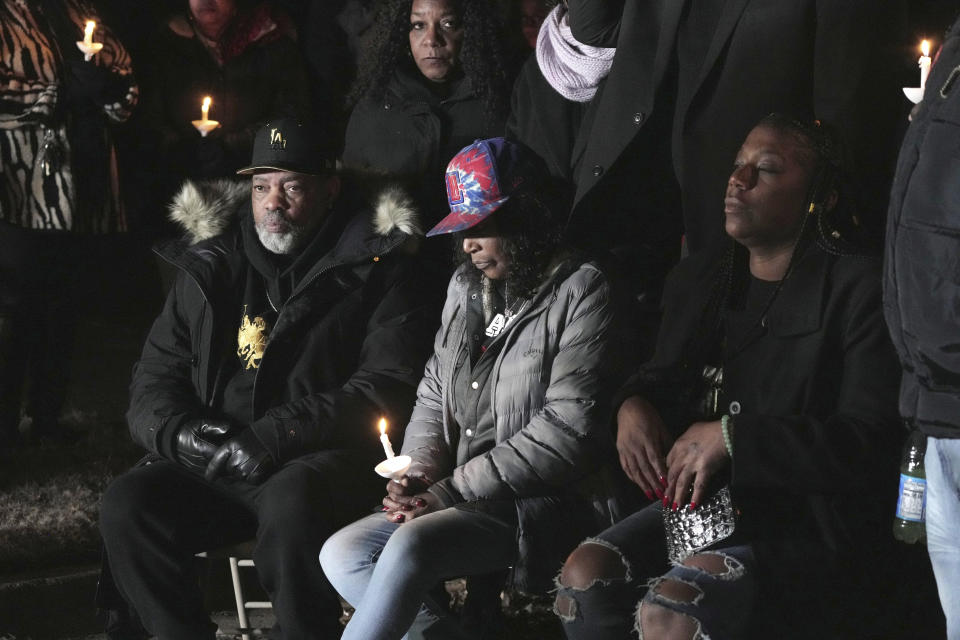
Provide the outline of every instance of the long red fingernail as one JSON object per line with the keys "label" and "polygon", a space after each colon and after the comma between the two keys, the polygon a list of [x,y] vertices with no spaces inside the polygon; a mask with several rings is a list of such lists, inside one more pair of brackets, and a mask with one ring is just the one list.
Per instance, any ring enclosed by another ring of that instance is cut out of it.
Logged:
{"label": "long red fingernail", "polygon": [[644,492],[649,501],[653,501],[655,498],[653,493],[648,489],[644,489]]}
{"label": "long red fingernail", "polygon": [[413,504],[417,507],[422,507],[426,506],[426,502],[425,500],[421,498],[422,499],[417,499]]}
{"label": "long red fingernail", "polygon": [[662,486],[665,488],[667,487],[667,483],[666,479],[662,476],[658,476],[658,479]]}
{"label": "long red fingernail", "polygon": [[669,505],[669,501],[666,495],[664,495],[662,499],[662,504],[665,508],[666,507]]}
{"label": "long red fingernail", "polygon": [[656,496],[662,500],[663,498],[664,500],[664,494],[662,490],[658,488],[655,489]]}
{"label": "long red fingernail", "polygon": [[678,508],[678,506],[677,502],[673,502],[672,505],[672,511],[676,512]]}
{"label": "long red fingernail", "polygon": [[385,512],[389,511],[389,508],[385,506],[381,508],[381,511]]}
{"label": "long red fingernail", "polygon": [[403,514],[398,514],[392,519],[396,522],[403,522],[404,518]]}
{"label": "long red fingernail", "polygon": [[696,504],[695,502],[691,502],[688,509],[692,511],[695,510],[697,505]]}

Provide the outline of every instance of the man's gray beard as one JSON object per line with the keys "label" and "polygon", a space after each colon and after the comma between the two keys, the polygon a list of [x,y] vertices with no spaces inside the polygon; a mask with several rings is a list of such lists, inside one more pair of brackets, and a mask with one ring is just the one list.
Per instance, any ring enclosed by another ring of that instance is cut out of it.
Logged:
{"label": "man's gray beard", "polygon": [[267,211],[263,223],[284,220],[290,230],[282,234],[269,231],[260,223],[255,223],[255,228],[259,239],[263,246],[269,251],[276,254],[287,255],[294,253],[303,243],[306,233],[305,227],[296,225],[285,219],[280,211]]}

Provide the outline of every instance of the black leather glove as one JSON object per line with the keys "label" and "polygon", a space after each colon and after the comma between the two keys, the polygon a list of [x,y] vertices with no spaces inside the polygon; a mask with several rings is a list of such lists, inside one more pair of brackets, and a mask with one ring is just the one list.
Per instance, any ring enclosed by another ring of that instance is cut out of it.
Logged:
{"label": "black leather glove", "polygon": [[207,466],[205,475],[207,480],[212,481],[221,476],[225,475],[245,480],[253,484],[258,484],[264,481],[274,469],[276,462],[258,437],[251,429],[247,428],[238,435],[224,442],[217,450]]}
{"label": "black leather glove", "polygon": [[237,431],[238,426],[226,419],[199,419],[184,424],[177,432],[175,455],[177,462],[198,474],[204,474],[208,464],[221,444]]}

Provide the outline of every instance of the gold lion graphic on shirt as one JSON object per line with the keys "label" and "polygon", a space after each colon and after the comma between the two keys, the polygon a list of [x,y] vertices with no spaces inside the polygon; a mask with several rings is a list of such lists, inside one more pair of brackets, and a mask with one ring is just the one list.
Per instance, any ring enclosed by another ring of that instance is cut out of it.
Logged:
{"label": "gold lion graphic on shirt", "polygon": [[237,354],[240,359],[245,362],[245,369],[258,368],[269,340],[269,327],[266,321],[261,317],[256,317],[251,320],[246,314],[246,304],[243,317],[238,333],[238,345]]}

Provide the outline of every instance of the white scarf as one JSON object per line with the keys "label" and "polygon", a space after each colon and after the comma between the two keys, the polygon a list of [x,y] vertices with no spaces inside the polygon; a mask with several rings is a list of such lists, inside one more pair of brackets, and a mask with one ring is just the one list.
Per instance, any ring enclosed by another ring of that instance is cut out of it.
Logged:
{"label": "white scarf", "polygon": [[577,102],[589,102],[596,93],[599,82],[609,73],[616,49],[592,47],[578,42],[572,35],[567,13],[563,5],[559,4],[548,14],[538,35],[536,51],[537,62],[544,77],[555,90],[566,99]]}

